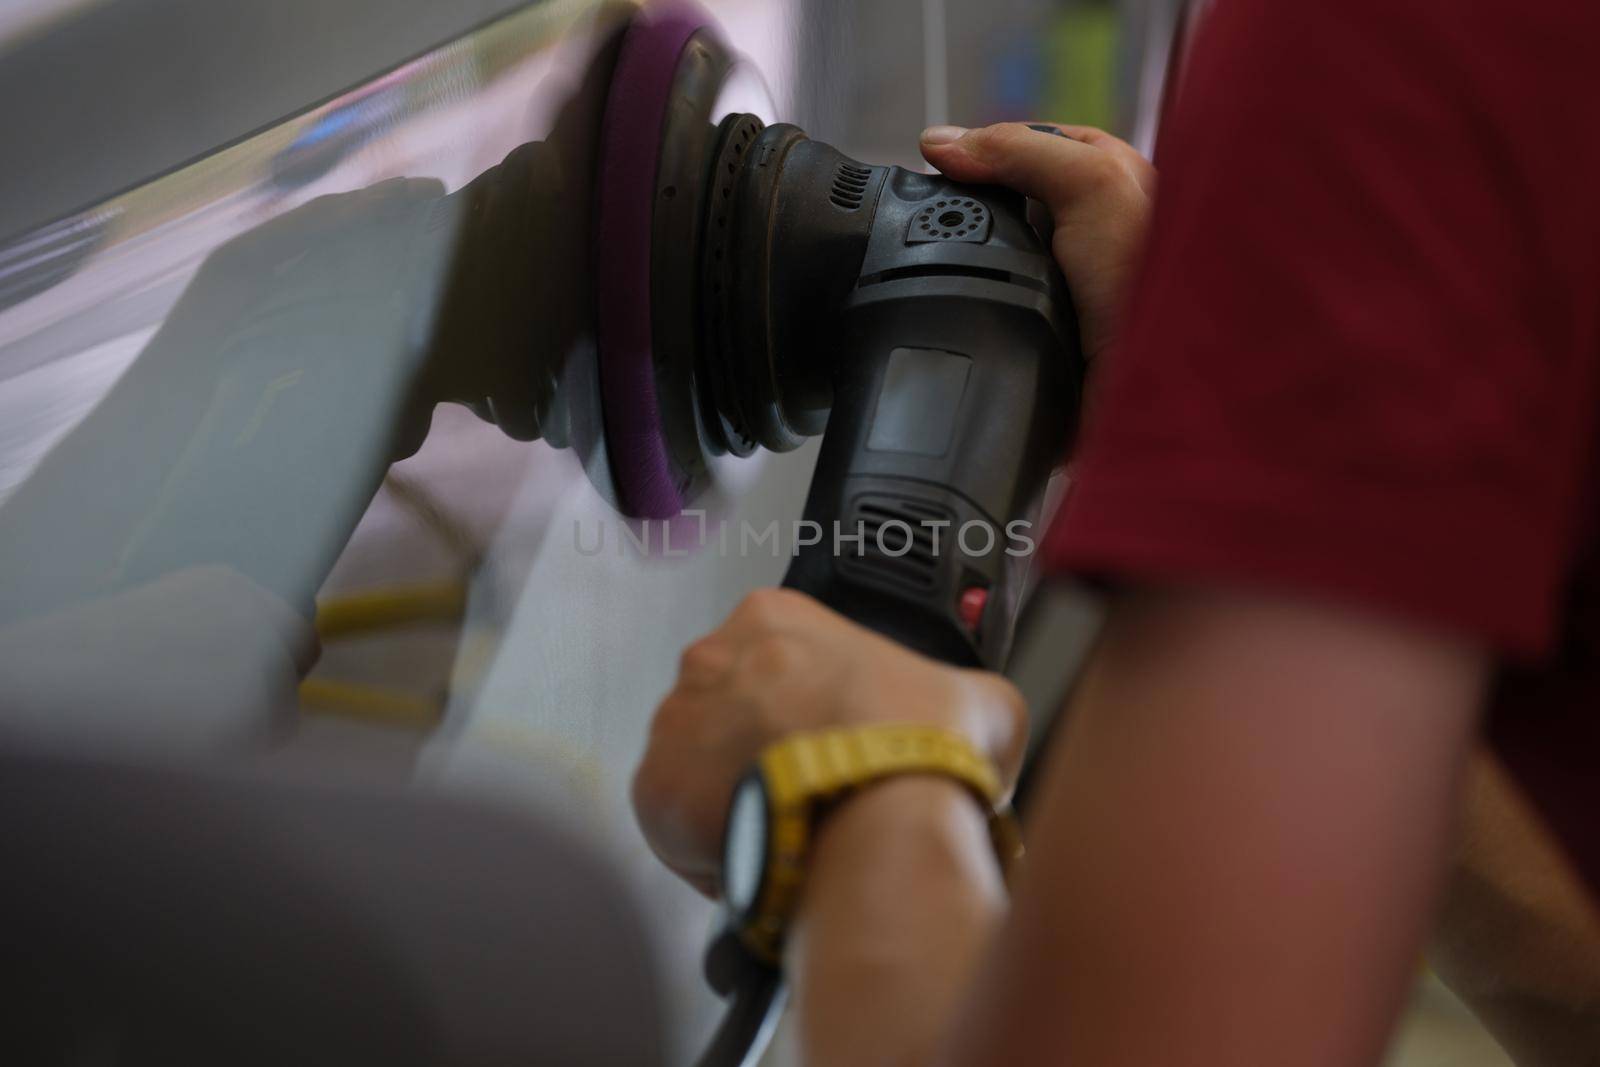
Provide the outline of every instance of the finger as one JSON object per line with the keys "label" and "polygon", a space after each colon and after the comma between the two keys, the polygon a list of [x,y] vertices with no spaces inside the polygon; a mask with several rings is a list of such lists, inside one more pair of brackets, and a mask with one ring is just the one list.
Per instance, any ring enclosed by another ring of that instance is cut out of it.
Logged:
{"label": "finger", "polygon": [[1058,131],[1066,137],[1095,147],[1110,151],[1138,153],[1126,141],[1097,127],[1053,122],[1028,122],[1029,127],[1047,127]]}
{"label": "finger", "polygon": [[1004,185],[1045,203],[1052,211],[1062,212],[1079,196],[1117,178],[1123,166],[1116,156],[1081,140],[1042,133],[1020,123],[1007,123],[970,130],[953,127],[933,127],[924,132],[921,146],[925,158],[947,176],[959,182]]}
{"label": "finger", "polygon": [[1110,153],[1124,164],[1128,171],[1133,174],[1147,196],[1155,196],[1157,173],[1152,163],[1141,153],[1125,140],[1096,127],[1054,123],[1030,123],[1031,126],[1046,125],[1058,130],[1065,136]]}
{"label": "finger", "polygon": [[636,770],[630,793],[635,815],[651,850],[666,866],[707,897],[715,898],[717,894],[718,871],[715,863],[706,858],[712,855],[696,831],[694,819],[685,814],[679,796],[649,759]]}
{"label": "finger", "polygon": [[725,679],[736,661],[736,652],[732,644],[721,636],[720,631],[702,638],[689,645],[680,656],[678,679],[678,688],[686,690],[701,690],[711,688]]}
{"label": "finger", "polygon": [[996,762],[998,768],[1008,781],[1013,778],[1019,768],[1027,743],[1030,724],[1026,702],[1014,683],[996,672],[974,669],[962,670],[963,681],[968,685],[969,706],[977,712],[979,720],[974,726],[983,747]]}
{"label": "finger", "polygon": [[758,634],[790,628],[797,622],[813,617],[820,605],[812,598],[794,590],[774,587],[763,587],[748,593],[725,622],[721,631],[737,642],[745,641]]}
{"label": "finger", "polygon": [[741,663],[746,669],[743,673],[744,688],[752,690],[754,695],[762,695],[775,680],[784,680],[792,677],[807,664],[804,642],[782,634],[773,633],[762,636],[746,645]]}

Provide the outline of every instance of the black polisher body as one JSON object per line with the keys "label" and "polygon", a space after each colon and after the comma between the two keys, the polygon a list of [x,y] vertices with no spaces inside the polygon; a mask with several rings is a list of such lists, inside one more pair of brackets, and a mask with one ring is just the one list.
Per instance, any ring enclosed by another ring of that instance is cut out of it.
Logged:
{"label": "black polisher body", "polygon": [[963,665],[1002,666],[1027,565],[1040,533],[1034,526],[1049,473],[1065,454],[1076,421],[1083,366],[1070,299],[1049,250],[1028,218],[1028,201],[1007,189],[958,185],[939,176],[859,162],[785,124],[764,127],[752,115],[725,119],[704,193],[696,372],[702,430],[713,447],[744,454],[758,446],[783,451],[820,432],[824,438],[805,510],[806,525],[785,583],[928,655]]}

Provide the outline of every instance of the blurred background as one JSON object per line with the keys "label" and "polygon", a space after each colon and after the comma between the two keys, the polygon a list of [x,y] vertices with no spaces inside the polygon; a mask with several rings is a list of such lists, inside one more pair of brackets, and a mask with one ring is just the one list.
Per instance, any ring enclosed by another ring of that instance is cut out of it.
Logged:
{"label": "blurred background", "polygon": [[[583,0],[2,0],[0,13],[0,251],[0,502],[24,484],[135,363],[210,250],[324,193],[358,190],[393,176],[432,177],[455,191],[524,140],[549,136],[600,37],[627,17],[629,5]],[[560,813],[614,851],[651,919],[671,991],[675,1049],[693,1049],[717,1009],[698,979],[698,953],[712,922],[708,906],[656,867],[634,832],[624,798],[645,723],[684,642],[713,625],[750,588],[778,580],[780,560],[582,558],[567,531],[609,515],[602,471],[549,441],[515,442],[462,408],[440,408],[422,449],[384,474],[347,542],[317,546],[337,557],[316,592],[321,657],[307,679],[289,682],[295,725],[264,759],[289,751],[373,777],[481,792]],[[927,124],[1050,118],[1111,128],[1149,150],[1181,4],[1175,0],[705,0],[731,40],[766,78],[774,113],[866,161],[917,166],[916,135]],[[1497,1067],[1508,1062],[1444,989],[1424,974],[1390,1061],[1395,1067]],[[807,449],[726,466],[712,507],[722,517],[797,517],[815,450]],[[1062,647],[1081,648],[1094,626],[1091,604],[1055,605],[1019,654],[1016,672],[1042,711],[1056,698]],[[89,699],[70,731],[93,742],[161,731]],[[0,544],[2,589],[33,567]],[[542,277],[565,269],[553,246]]]}

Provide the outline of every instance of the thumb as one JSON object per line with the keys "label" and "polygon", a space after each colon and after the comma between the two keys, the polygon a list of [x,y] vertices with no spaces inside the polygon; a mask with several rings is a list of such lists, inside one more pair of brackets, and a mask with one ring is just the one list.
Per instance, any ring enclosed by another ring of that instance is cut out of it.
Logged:
{"label": "thumb", "polygon": [[1028,741],[1029,723],[1027,703],[1014,683],[998,673],[977,669],[965,669],[959,673],[966,685],[966,707],[975,715],[969,727],[969,734],[995,761],[998,768],[1008,781],[1013,780],[1020,766]]}
{"label": "thumb", "polygon": [[924,131],[920,142],[923,156],[949,178],[964,183],[1004,185],[1041,202],[1058,215],[1077,198],[1117,179],[1120,164],[1110,152],[1075,139],[1044,133],[1020,123],[1006,123],[968,130],[958,127],[936,126]]}

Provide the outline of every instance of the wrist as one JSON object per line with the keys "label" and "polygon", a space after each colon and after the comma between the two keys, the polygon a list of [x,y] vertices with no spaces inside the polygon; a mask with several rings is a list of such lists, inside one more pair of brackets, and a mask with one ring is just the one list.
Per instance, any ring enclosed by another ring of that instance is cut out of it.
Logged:
{"label": "wrist", "polygon": [[1018,855],[1014,821],[1003,807],[1003,780],[991,761],[961,735],[925,725],[886,723],[795,735],[764,750],[753,768],[733,789],[723,839],[722,894],[742,941],[758,956],[777,962],[797,916],[801,898],[818,879],[818,845],[825,832],[830,840],[820,859],[824,865],[846,871],[866,864],[904,868],[930,879],[952,874],[965,878],[994,872],[999,858],[985,860],[986,849],[1010,865]]}
{"label": "wrist", "polygon": [[1007,899],[982,808],[960,784],[931,775],[907,775],[875,784],[846,799],[821,822],[815,844],[814,861],[798,908],[789,965],[794,978],[800,1042],[807,1062],[847,1066],[931,1063],[1004,913]]}
{"label": "wrist", "polygon": [[885,870],[898,880],[915,883],[960,885],[1005,900],[1004,881],[994,850],[986,815],[969,790],[956,780],[932,774],[899,776],[876,783],[844,799],[822,820],[815,843],[809,879],[813,892],[818,884],[834,878],[870,878]]}

